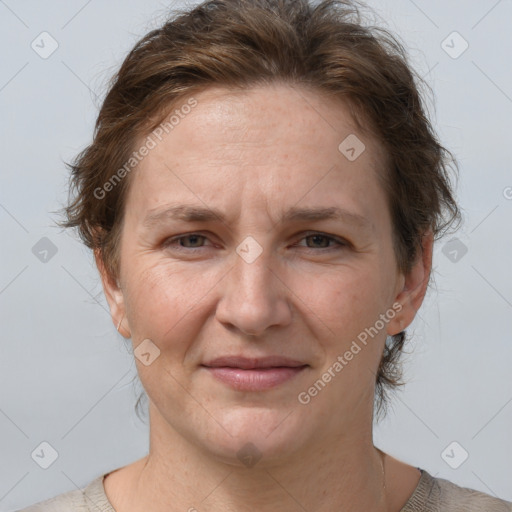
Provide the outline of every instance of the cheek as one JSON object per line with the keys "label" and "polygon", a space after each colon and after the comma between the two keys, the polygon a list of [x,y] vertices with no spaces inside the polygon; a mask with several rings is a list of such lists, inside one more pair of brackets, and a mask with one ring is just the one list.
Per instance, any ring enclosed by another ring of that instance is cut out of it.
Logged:
{"label": "cheek", "polygon": [[369,265],[358,267],[340,267],[335,270],[311,276],[307,279],[297,279],[293,289],[297,296],[301,298],[305,307],[300,308],[318,324],[324,325],[326,334],[325,340],[332,339],[334,343],[354,337],[364,328],[374,324],[385,305],[383,298],[383,291],[380,287],[381,283],[375,269]]}
{"label": "cheek", "polygon": [[[347,267],[312,278],[303,283],[303,289],[296,294],[308,298],[304,311],[318,328],[316,336],[324,356],[321,373],[330,370],[336,372],[335,363],[342,364],[343,368],[332,389],[338,389],[348,386],[347,382],[363,382],[372,387],[372,374],[376,372],[382,353],[386,330],[381,324],[375,324],[387,307],[385,295],[385,283],[378,271],[378,266],[365,265],[360,267]],[[343,357],[342,363],[338,359],[339,355]],[[368,389],[362,385],[361,389]]]}
{"label": "cheek", "polygon": [[155,262],[148,262],[126,270],[131,273],[127,280],[125,297],[126,311],[134,341],[149,338],[158,343],[168,343],[168,339],[182,338],[184,328],[191,327],[190,320],[207,299],[207,293],[214,285],[216,275],[212,272],[190,272],[167,263]]}

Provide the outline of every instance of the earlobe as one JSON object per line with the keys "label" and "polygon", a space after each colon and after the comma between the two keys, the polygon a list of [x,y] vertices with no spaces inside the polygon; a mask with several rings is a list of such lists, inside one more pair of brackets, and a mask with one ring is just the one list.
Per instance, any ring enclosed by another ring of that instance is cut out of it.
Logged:
{"label": "earlobe", "polygon": [[95,249],[94,252],[95,261],[100,275],[106,299],[109,305],[112,320],[118,332],[125,338],[129,338],[131,335],[127,319],[125,315],[125,305],[123,292],[118,280],[107,271],[100,249]]}
{"label": "earlobe", "polygon": [[389,321],[387,325],[386,332],[388,336],[393,336],[401,332],[405,328],[405,324],[403,315],[402,310],[403,312],[403,305],[397,301],[394,304],[393,308],[396,313],[395,317]]}
{"label": "earlobe", "polygon": [[403,277],[403,286],[395,298],[395,302],[399,302],[402,306],[401,310],[396,316],[395,321],[388,324],[388,334],[391,335],[399,333],[405,328],[412,323],[424,299],[428,286],[432,265],[432,258],[434,237],[431,228],[422,235],[422,247],[417,256],[416,261],[407,275]]}

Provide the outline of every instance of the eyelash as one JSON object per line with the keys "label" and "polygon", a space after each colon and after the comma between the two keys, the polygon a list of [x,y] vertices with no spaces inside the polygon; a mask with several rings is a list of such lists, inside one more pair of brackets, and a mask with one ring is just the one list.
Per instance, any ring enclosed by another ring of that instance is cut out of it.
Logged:
{"label": "eyelash", "polygon": [[[328,240],[329,243],[334,242],[338,246],[315,248],[301,246],[308,250],[315,252],[326,252],[332,250],[347,248],[350,244],[345,240],[320,232],[310,232],[301,238],[300,241],[304,240],[308,238],[317,236]],[[164,246],[183,251],[193,251],[204,248],[206,246],[192,247],[184,247],[179,245],[179,241],[193,236],[200,237],[207,240],[208,239],[205,235],[198,233],[189,233],[168,239],[164,242]]]}

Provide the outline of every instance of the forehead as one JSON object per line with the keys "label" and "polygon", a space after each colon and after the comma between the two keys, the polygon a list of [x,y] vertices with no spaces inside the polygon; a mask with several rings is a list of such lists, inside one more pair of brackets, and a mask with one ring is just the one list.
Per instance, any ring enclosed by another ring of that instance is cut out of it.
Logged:
{"label": "forehead", "polygon": [[[270,144],[280,142],[283,150],[301,145],[305,149],[312,148],[337,147],[346,136],[357,134],[365,143],[372,164],[377,158],[380,162],[385,153],[382,146],[368,126],[363,128],[358,126],[353,118],[348,100],[328,96],[326,92],[297,85],[277,83],[256,86],[246,89],[229,88],[214,86],[193,95],[197,106],[190,110],[185,103],[190,103],[190,98],[184,98],[173,106],[166,119],[174,118],[176,125],[165,131],[163,138],[173,133],[175,140],[193,135],[196,140],[211,140],[220,148],[230,143],[261,144]],[[177,118],[174,114],[186,108],[187,112]],[[163,125],[165,130],[165,119]]]}
{"label": "forehead", "polygon": [[280,202],[285,194],[292,203],[298,201],[301,195],[307,200],[322,197],[328,202],[333,195],[338,199],[343,188],[345,206],[354,205],[365,197],[371,199],[372,190],[377,186],[377,174],[384,172],[385,153],[377,140],[366,132],[362,133],[354,122],[347,104],[303,87],[284,85],[265,85],[243,90],[214,87],[193,95],[195,107],[183,108],[191,102],[186,98],[175,104],[160,126],[149,135],[156,142],[155,146],[140,163],[134,176],[137,186],[133,188],[133,199],[144,202],[146,209],[153,208],[155,204],[168,202],[168,192],[172,189],[176,196],[184,195],[223,208],[221,195],[248,199],[258,195],[268,204],[274,199]]}

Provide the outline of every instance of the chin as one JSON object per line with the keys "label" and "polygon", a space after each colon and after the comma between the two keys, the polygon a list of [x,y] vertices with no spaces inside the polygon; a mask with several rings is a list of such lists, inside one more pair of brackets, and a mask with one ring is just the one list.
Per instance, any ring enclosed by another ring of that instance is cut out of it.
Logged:
{"label": "chin", "polygon": [[227,412],[215,416],[220,425],[216,423],[214,438],[209,440],[208,448],[211,452],[213,445],[215,455],[226,463],[241,467],[267,466],[292,455],[308,442],[307,428],[304,418],[296,412],[283,409],[270,409],[262,407],[244,407],[238,406]]}

